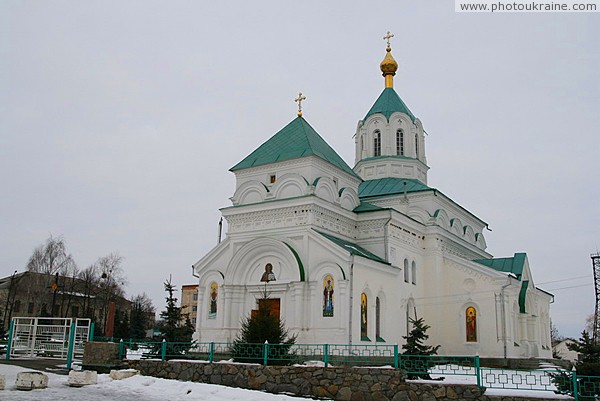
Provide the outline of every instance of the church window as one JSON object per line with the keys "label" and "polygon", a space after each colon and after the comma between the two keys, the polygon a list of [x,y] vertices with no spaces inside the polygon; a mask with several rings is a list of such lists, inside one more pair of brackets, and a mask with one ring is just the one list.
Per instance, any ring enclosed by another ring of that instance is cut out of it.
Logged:
{"label": "church window", "polygon": [[418,134],[415,134],[415,152],[416,158],[419,158],[419,141]]}
{"label": "church window", "polygon": [[374,144],[374,156],[381,156],[381,134],[379,130],[376,130],[374,133],[373,146]]}
{"label": "church window", "polygon": [[381,305],[380,298],[376,296],[376,303],[375,317],[376,319],[375,324],[375,328],[376,334],[375,332],[376,341],[381,342],[385,341],[381,336]]}
{"label": "church window", "polygon": [[404,133],[402,129],[398,129],[396,133],[396,154],[399,155],[404,155]]}
{"label": "church window", "polygon": [[466,308],[466,342],[477,342],[477,326],[476,317],[477,313],[475,308],[471,306],[471,307]]}
{"label": "church window", "polygon": [[416,264],[413,260],[411,268],[411,275],[412,281],[411,279],[412,284],[416,284]]}
{"label": "church window", "polygon": [[360,310],[361,316],[360,322],[361,332],[361,341],[371,341],[368,337],[368,302],[366,293],[361,293],[361,306]]}
{"label": "church window", "polygon": [[407,259],[405,259],[404,262],[404,280],[407,284],[409,281],[409,263]]}
{"label": "church window", "polygon": [[272,184],[276,182],[276,176],[275,174],[271,174],[269,177],[269,183]]}
{"label": "church window", "polygon": [[334,300],[333,296],[334,292],[334,278],[330,275],[326,275],[323,281],[323,317],[333,317],[334,313]]}
{"label": "church window", "polygon": [[214,282],[210,284],[209,293],[209,308],[208,319],[212,319],[216,318],[217,314],[218,289],[218,283]]}

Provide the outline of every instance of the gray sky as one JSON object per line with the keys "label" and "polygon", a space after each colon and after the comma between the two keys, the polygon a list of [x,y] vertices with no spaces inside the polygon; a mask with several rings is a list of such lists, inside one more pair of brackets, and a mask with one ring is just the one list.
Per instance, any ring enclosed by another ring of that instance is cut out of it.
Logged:
{"label": "gray sky", "polygon": [[129,295],[147,291],[160,311],[164,306],[163,282],[171,274],[176,285],[195,283],[190,266],[216,244],[219,208],[228,206],[236,184],[229,169],[295,117],[297,91],[305,93],[304,117],[350,165],[354,165],[354,130],[384,87],[378,64],[385,54],[384,32],[393,31],[392,51],[400,66],[395,82],[396,90],[425,127],[430,184],[489,223],[493,232],[486,232],[488,251],[499,258],[527,251],[537,286],[556,294],[551,317],[563,335],[578,336],[595,303],[590,254],[600,248],[599,177],[600,167],[600,14],[478,14],[454,13],[454,1],[226,1],[5,1],[0,2],[0,244],[0,276],[23,270],[32,250],[50,235],[62,235],[81,269],[114,250],[123,255]]}

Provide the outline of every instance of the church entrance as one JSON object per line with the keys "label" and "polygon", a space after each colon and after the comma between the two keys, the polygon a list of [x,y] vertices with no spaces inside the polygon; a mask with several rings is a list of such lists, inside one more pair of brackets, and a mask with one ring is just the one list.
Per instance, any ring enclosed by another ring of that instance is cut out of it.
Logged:
{"label": "church entrance", "polygon": [[275,298],[273,299],[270,298],[266,299],[258,299],[258,309],[252,310],[251,313],[251,317],[255,317],[258,313],[260,309],[264,309],[269,311],[269,315],[277,317],[279,320],[280,316],[280,298]]}

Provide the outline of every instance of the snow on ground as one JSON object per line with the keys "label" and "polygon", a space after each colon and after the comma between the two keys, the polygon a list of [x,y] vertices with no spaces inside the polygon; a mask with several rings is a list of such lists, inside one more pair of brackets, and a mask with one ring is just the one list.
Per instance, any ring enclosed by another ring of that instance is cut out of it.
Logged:
{"label": "snow on ground", "polygon": [[119,400],[160,401],[291,401],[303,400],[303,398],[272,394],[223,386],[163,379],[145,376],[136,376],[122,380],[111,380],[107,374],[98,375],[98,384],[76,388],[67,386],[68,376],[44,372],[49,378],[49,384],[48,389],[28,391],[22,391],[16,390],[15,383],[17,373],[30,370],[18,366],[8,365],[0,365],[0,373],[6,377],[6,390],[0,390],[0,400],[20,401],[25,400],[37,401],[41,400],[56,401],[96,401]]}
{"label": "snow on ground", "polygon": [[[298,401],[306,398],[294,397],[208,384],[162,379],[146,376],[136,376],[122,380],[113,380],[106,374],[98,375],[98,384],[79,388],[72,388],[67,385],[68,377],[47,372],[49,379],[49,387],[43,390],[25,391],[17,391],[14,384],[18,373],[29,369],[11,365],[0,365],[0,373],[6,377],[6,389],[0,392],[0,400],[18,401],[23,400],[74,401],[102,401],[118,399],[136,399],[142,401],[205,401]],[[536,375],[536,384],[529,387],[533,389],[515,389],[487,388],[485,394],[512,397],[573,399],[564,395],[556,394],[552,391],[541,391],[547,381],[544,371],[536,371],[532,373],[510,370],[497,370],[503,374],[511,376],[523,376],[523,382],[527,382],[526,376]],[[476,384],[473,368],[453,366],[434,367],[430,372],[433,379],[444,376],[444,380],[409,380],[409,382],[439,384]],[[324,366],[318,361],[306,364],[310,366]],[[447,371],[461,371],[462,375],[450,375]],[[485,381],[485,373],[483,386],[490,386]],[[554,366],[547,369],[554,371]]]}

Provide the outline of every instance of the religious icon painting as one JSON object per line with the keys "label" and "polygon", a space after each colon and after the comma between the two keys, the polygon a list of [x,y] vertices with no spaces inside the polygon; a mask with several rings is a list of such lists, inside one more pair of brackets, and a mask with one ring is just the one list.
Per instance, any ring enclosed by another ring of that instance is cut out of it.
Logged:
{"label": "religious icon painting", "polygon": [[365,293],[361,293],[361,306],[360,311],[361,317],[360,321],[361,333],[361,340],[367,341],[369,340],[368,335],[368,325],[367,314],[368,308],[367,301],[368,303],[367,296]]}
{"label": "religious icon painting", "polygon": [[477,330],[476,315],[477,313],[475,307],[468,307],[466,310],[466,342],[477,342]]}
{"label": "religious icon painting", "polygon": [[217,310],[218,290],[218,285],[215,281],[210,284],[209,297],[209,308],[208,319],[212,319],[216,318],[217,314]]}
{"label": "religious icon painting", "polygon": [[323,281],[323,317],[333,317],[334,313],[334,300],[333,296],[334,290],[334,278],[330,275],[326,275]]}

